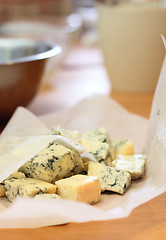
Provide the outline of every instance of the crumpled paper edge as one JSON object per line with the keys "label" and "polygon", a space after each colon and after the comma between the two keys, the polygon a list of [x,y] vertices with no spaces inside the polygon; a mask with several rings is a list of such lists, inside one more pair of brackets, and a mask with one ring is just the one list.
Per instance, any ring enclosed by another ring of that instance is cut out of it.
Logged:
{"label": "crumpled paper edge", "polygon": [[[32,228],[44,226],[55,225],[63,224],[69,222],[82,222],[104,220],[108,220],[120,218],[127,217],[134,208],[155,197],[156,197],[166,190],[163,188],[155,188],[152,181],[152,184],[149,183],[148,189],[149,191],[146,200],[141,196],[131,207],[129,203],[126,208],[122,209],[121,207],[117,207],[110,210],[102,210],[97,207],[88,205],[83,203],[75,202],[64,200],[49,200],[49,203],[43,200],[37,201],[34,199],[23,199],[19,198],[15,203],[11,205],[5,210],[0,214],[0,227],[7,228],[10,226],[10,228]],[[91,101],[96,101],[96,99],[101,100],[100,97],[96,96],[89,100]],[[76,211],[74,210],[77,215],[73,216],[73,206]],[[125,111],[120,105],[119,108]],[[133,114],[129,114],[130,116],[134,116]],[[46,207],[48,203],[49,208]],[[108,103],[110,100],[108,97]],[[33,216],[31,215],[33,211]]]}

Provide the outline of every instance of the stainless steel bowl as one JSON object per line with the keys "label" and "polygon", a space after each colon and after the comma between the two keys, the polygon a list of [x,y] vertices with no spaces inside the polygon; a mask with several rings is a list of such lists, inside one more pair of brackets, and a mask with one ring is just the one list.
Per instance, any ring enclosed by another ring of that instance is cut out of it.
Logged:
{"label": "stainless steel bowl", "polygon": [[18,106],[26,106],[33,98],[37,92],[39,88],[47,59],[48,59],[57,55],[61,52],[61,47],[51,43],[47,42],[30,39],[16,38],[2,38],[0,41],[0,119],[4,119],[10,117],[11,115]]}

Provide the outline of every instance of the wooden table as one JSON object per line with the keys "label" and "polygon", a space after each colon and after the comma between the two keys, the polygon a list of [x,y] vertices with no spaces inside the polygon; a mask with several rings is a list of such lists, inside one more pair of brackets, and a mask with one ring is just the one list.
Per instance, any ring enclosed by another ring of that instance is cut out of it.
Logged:
{"label": "wooden table", "polygon": [[[7,239],[17,240],[30,239],[51,239],[66,239],[93,240],[91,239],[100,240],[106,239],[117,240],[123,239],[124,240],[157,240],[166,239],[166,193],[165,193],[138,207],[131,213],[129,217],[122,219],[107,221],[90,222],[77,224],[75,223],[70,223],[65,225],[46,227],[35,229],[0,229],[0,239],[6,240]],[[69,106],[64,104],[60,107],[53,103],[52,104],[54,93],[56,94],[60,83],[58,79],[65,80],[62,82],[68,84],[64,77],[69,75],[71,80],[83,75],[87,77],[89,73],[90,75],[89,81],[91,81],[92,76],[97,78],[101,88],[101,83],[100,81],[103,77],[103,81],[108,80],[105,71],[100,54],[94,48],[92,53],[100,58],[92,57],[94,61],[92,65],[91,63],[82,66],[81,63],[72,63],[72,56],[69,57],[70,61],[64,64],[59,72],[55,74],[54,79],[51,80],[51,90],[43,90],[29,107],[35,114],[42,114],[53,111],[63,110]],[[136,113],[147,118],[149,117],[153,94],[154,93],[134,94],[117,93],[113,92],[109,94],[112,97],[120,103],[127,109],[132,112]],[[104,93],[109,95],[108,90],[104,81],[103,90],[99,89]],[[80,89],[83,83],[82,81],[76,86]],[[85,58],[87,57],[86,53],[90,54],[89,51],[83,51],[85,54]],[[61,88],[61,93],[63,97],[63,88]],[[71,105],[75,103],[72,98]],[[79,100],[77,97],[76,102]],[[68,102],[69,98],[65,101]],[[76,51],[78,55],[78,49]],[[99,71],[101,75],[99,76]],[[81,96],[83,97],[87,94]],[[93,87],[92,92],[93,94]]]}

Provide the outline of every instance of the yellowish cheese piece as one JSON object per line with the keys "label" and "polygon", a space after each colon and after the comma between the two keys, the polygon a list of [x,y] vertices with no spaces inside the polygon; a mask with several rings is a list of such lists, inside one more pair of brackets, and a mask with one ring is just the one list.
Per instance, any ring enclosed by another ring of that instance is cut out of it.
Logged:
{"label": "yellowish cheese piece", "polygon": [[118,155],[133,155],[134,153],[134,145],[131,141],[126,139],[127,140],[117,139],[112,139],[110,140],[110,144],[112,147],[112,151],[113,151],[112,155],[114,156],[113,158],[114,160],[117,156]]}
{"label": "yellowish cheese piece", "polygon": [[[92,130],[86,132],[81,135],[80,140],[80,144],[95,158],[97,162],[110,166],[111,166],[112,157],[111,153],[112,155],[110,144],[110,140],[109,135],[106,129],[104,128],[100,128]],[[87,170],[87,162],[90,162],[85,160],[84,159],[84,164],[86,168],[86,172]]]}
{"label": "yellowish cheese piece", "polygon": [[65,199],[83,202],[91,204],[93,204],[100,201],[101,193],[100,183],[98,177],[94,176],[89,177],[89,176],[79,174],[68,178],[60,180],[55,182],[55,184],[57,187],[57,192],[61,197]]}
{"label": "yellowish cheese piece", "polygon": [[72,160],[74,165],[73,169],[69,172],[70,173],[65,176],[66,177],[67,177],[78,174],[83,172],[85,168],[84,165],[84,164],[79,152],[77,151],[72,151],[72,156],[73,154]]}
{"label": "yellowish cheese piece", "polygon": [[131,175],[131,179],[139,179],[143,177],[145,170],[145,162],[147,157],[144,155],[140,154],[136,154],[134,155],[118,155],[116,159],[112,162],[112,166],[121,170],[123,170],[129,172]]}
{"label": "yellowish cheese piece", "polygon": [[51,193],[55,194],[56,192],[56,186],[53,184],[39,180],[31,178],[27,178],[17,179],[11,178],[13,179],[5,180],[5,181],[6,195],[9,201],[12,202],[18,197],[16,196],[27,197],[32,197],[39,193]]}
{"label": "yellowish cheese piece", "polygon": [[80,142],[83,147],[91,154],[93,155],[97,162],[107,165],[111,166],[111,160],[110,149],[109,144],[98,141],[82,140]]}
{"label": "yellowish cheese piece", "polygon": [[120,194],[124,194],[126,190],[131,183],[131,177],[129,173],[124,171],[119,170],[112,167],[106,166],[102,164],[99,163],[89,162],[88,169],[88,176],[96,176],[99,178],[101,186],[101,191],[103,192],[107,190],[108,191],[112,191]]}
{"label": "yellowish cheese piece", "polygon": [[110,144],[110,140],[109,135],[106,129],[104,128],[100,128],[92,130],[86,132],[81,135],[80,140],[83,141],[98,141],[103,143],[107,143]]}
{"label": "yellowish cheese piece", "polygon": [[66,130],[67,133],[70,134],[73,138],[78,139],[79,139],[80,135],[79,131],[75,130]]}
{"label": "yellowish cheese piece", "polygon": [[78,144],[79,143],[79,139],[80,135],[78,131],[74,130],[66,130],[62,128],[58,125],[57,125],[53,127],[52,128],[50,134],[53,135],[58,135],[63,136],[69,139],[74,143]]}
{"label": "yellowish cheese piece", "polygon": [[[21,172],[19,172],[18,170],[16,171],[10,175],[10,176],[5,179],[7,180],[13,178],[19,179],[22,178],[26,178],[25,174]],[[4,197],[5,195],[6,190],[5,187],[4,180],[0,185],[0,197]]]}
{"label": "yellowish cheese piece", "polygon": [[48,193],[44,194],[37,194],[35,197],[35,199],[61,199],[61,197],[57,194],[51,194]]}
{"label": "yellowish cheese piece", "polygon": [[22,178],[26,178],[25,174],[21,172],[19,172],[18,170],[16,171],[10,175],[10,176],[6,178],[6,180],[9,179],[14,178],[18,179]]}
{"label": "yellowish cheese piece", "polygon": [[73,158],[73,154],[71,150],[61,145],[54,143],[50,143],[48,146],[43,149],[30,160],[21,167],[20,170],[21,171],[28,175],[28,177],[29,177],[45,181],[52,183],[56,182],[55,181],[67,176],[71,171],[74,167]]}

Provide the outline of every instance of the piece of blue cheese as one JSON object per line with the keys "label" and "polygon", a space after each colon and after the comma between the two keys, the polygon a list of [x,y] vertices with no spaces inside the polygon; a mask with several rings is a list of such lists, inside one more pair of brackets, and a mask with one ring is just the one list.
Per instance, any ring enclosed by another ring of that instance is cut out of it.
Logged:
{"label": "piece of blue cheese", "polygon": [[31,178],[27,178],[17,179],[11,178],[13,179],[5,180],[5,186],[6,190],[7,190],[5,194],[8,199],[10,202],[14,202],[15,200],[18,196],[23,197],[34,197],[36,194],[41,193],[48,193],[55,194],[56,192],[56,186],[53,184],[36,179]]}
{"label": "piece of blue cheese", "polygon": [[96,203],[100,201],[101,193],[100,183],[98,177],[94,176],[88,176],[79,174],[71,177],[60,180],[55,182],[55,184],[57,188],[57,192],[61,197],[65,199],[83,202],[87,203],[92,204]]}
{"label": "piece of blue cheese", "polygon": [[20,171],[24,172],[28,177],[30,177],[48,182],[53,183],[57,180],[67,176],[72,171],[74,167],[73,158],[73,154],[71,150],[63,146],[53,142],[43,149],[20,168]]}
{"label": "piece of blue cheese", "polygon": [[133,155],[134,153],[134,146],[133,142],[129,141],[131,140],[125,139],[112,139],[111,137],[110,142],[111,148],[110,148],[112,156],[113,156],[113,161],[117,156],[118,155]]}
{"label": "piece of blue cheese", "polygon": [[75,150],[73,150],[72,153],[73,156],[72,159],[74,165],[73,169],[64,177],[67,177],[78,174],[83,172],[85,168],[83,162],[82,158],[81,157],[79,152]]}
{"label": "piece of blue cheese", "polygon": [[110,149],[109,144],[98,141],[81,140],[81,145],[95,158],[97,162],[110,166],[111,166],[111,161],[112,161],[110,153]]}
{"label": "piece of blue cheese", "polygon": [[126,190],[129,186],[131,183],[131,177],[129,173],[112,167],[106,166],[102,164],[99,163],[89,162],[88,169],[88,176],[96,176],[99,178],[101,186],[101,191],[103,192],[107,190],[108,191],[112,191],[120,194],[124,194]]}
{"label": "piece of blue cheese", "polygon": [[145,170],[145,168],[146,156],[141,154],[136,154],[132,155],[118,155],[116,159],[112,162],[112,166],[121,170],[123,170],[129,172],[131,176],[131,179],[139,179],[143,177]]}
{"label": "piece of blue cheese", "polygon": [[79,142],[79,139],[80,135],[78,131],[74,130],[66,130],[62,128],[58,125],[57,125],[53,127],[52,128],[50,134],[53,135],[58,135],[68,138],[72,142],[76,144],[80,143]]}
{"label": "piece of blue cheese", "polygon": [[70,138],[79,139],[80,135],[79,131],[75,130],[68,130],[68,129],[66,130],[62,128],[58,125],[54,126],[53,126],[50,133],[52,135],[59,135],[67,137],[70,139]]}
{"label": "piece of blue cheese", "polygon": [[[21,172],[19,172],[18,170],[16,171],[10,175],[10,176],[5,179],[7,180],[13,178],[19,179],[22,178],[26,178],[25,174]],[[1,184],[0,182],[0,197],[4,197],[5,195],[6,190],[5,187],[4,180]]]}
{"label": "piece of blue cheese", "polygon": [[[65,130],[61,128],[61,127],[57,125],[57,126],[52,127],[50,134],[53,135],[58,135],[63,136],[70,140],[70,141],[78,146],[79,142],[79,132],[74,130]],[[69,146],[64,146],[70,149],[73,153],[73,159],[74,167],[71,173],[69,176],[71,175],[80,173],[84,171],[84,166],[83,161],[81,155],[82,151],[81,151],[73,147],[68,145]]]}
{"label": "piece of blue cheese", "polygon": [[[111,151],[110,138],[108,133],[106,129],[104,128],[100,128],[92,130],[86,132],[81,135],[80,139],[80,143],[96,160],[98,162],[106,165],[111,166],[112,156],[112,152],[114,151]],[[86,166],[89,161],[84,163],[86,164]]]}
{"label": "piece of blue cheese", "polygon": [[110,138],[108,133],[106,129],[104,128],[100,128],[92,130],[91,130],[83,133],[80,138],[81,141],[98,141],[104,143],[110,144]]}

